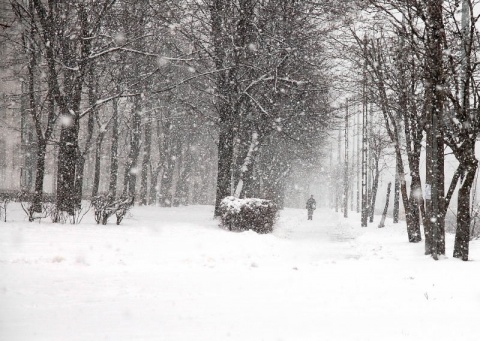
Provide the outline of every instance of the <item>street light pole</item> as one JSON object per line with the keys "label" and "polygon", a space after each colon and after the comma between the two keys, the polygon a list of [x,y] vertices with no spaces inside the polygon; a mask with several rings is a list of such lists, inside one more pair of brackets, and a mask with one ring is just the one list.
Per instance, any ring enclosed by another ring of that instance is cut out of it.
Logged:
{"label": "street light pole", "polygon": [[349,149],[348,140],[349,130],[348,107],[348,99],[346,100],[345,123],[345,143],[344,141],[345,147],[344,145],[345,153],[345,158],[344,163],[345,161],[344,174],[344,217],[347,218],[348,216],[348,207],[349,185],[348,173],[349,167],[348,162],[349,156],[348,147]]}
{"label": "street light pole", "polygon": [[368,218],[368,191],[367,193],[368,186],[367,181],[368,183],[368,164],[367,166],[368,158],[368,149],[367,142],[368,126],[367,128],[368,120],[367,121],[368,114],[367,91],[367,74],[366,70],[367,64],[366,58],[367,40],[366,34],[364,37],[364,63],[363,78],[362,101],[362,189],[361,222],[361,227],[366,227]]}

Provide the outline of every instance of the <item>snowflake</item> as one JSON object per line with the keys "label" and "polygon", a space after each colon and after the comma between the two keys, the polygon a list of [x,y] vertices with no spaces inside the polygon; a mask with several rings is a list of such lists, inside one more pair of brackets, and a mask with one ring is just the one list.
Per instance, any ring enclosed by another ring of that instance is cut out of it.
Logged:
{"label": "snowflake", "polygon": [[65,127],[67,127],[72,126],[73,122],[73,118],[71,116],[67,115],[63,115],[61,118],[61,125]]}
{"label": "snowflake", "polygon": [[157,58],[157,63],[159,67],[166,66],[169,62],[169,61],[166,57],[162,56],[161,56]]}
{"label": "snowflake", "polygon": [[123,44],[125,42],[126,38],[124,33],[123,32],[119,32],[114,36],[114,40],[116,44]]}

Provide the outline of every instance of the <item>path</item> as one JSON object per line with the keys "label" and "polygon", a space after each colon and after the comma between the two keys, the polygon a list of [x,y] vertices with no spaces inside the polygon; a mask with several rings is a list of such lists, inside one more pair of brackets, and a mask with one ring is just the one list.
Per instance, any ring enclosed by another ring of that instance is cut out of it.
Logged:
{"label": "path", "polygon": [[359,243],[357,238],[365,232],[360,228],[352,225],[350,220],[346,220],[338,213],[328,209],[317,209],[312,220],[307,220],[307,216],[306,210],[290,209],[285,209],[281,213],[273,234],[277,237],[293,241],[298,245],[298,251],[305,253],[313,252],[315,256],[321,259],[348,259],[353,258],[357,259],[361,256],[358,252]]}

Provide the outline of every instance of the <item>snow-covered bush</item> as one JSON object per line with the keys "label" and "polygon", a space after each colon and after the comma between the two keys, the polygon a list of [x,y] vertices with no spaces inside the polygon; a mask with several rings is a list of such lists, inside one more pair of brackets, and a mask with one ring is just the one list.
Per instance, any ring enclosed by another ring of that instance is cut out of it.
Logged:
{"label": "snow-covered bush", "polygon": [[278,210],[276,204],[271,201],[257,198],[240,199],[232,196],[230,196],[223,199],[220,205],[222,226],[232,231],[239,231],[252,230],[258,233],[268,233],[272,232],[276,216]]}
{"label": "snow-covered bush", "polygon": [[3,220],[5,223],[7,220],[7,206],[10,201],[12,201],[12,196],[9,194],[11,193],[0,193],[0,220]]}
{"label": "snow-covered bush", "polygon": [[32,222],[36,220],[40,221],[45,218],[49,217],[53,218],[55,210],[55,197],[53,194],[49,194],[43,193],[42,197],[41,206],[41,212],[37,212],[34,208],[34,193],[25,191],[21,191],[15,193],[14,201],[19,202],[23,210],[27,216],[29,221]]}
{"label": "snow-covered bush", "polygon": [[116,215],[116,224],[119,225],[125,215],[130,209],[133,205],[134,201],[134,196],[123,196],[117,199],[107,194],[103,194],[92,198],[91,203],[94,208],[95,219],[97,224],[101,224],[106,225],[108,220],[111,216]]}

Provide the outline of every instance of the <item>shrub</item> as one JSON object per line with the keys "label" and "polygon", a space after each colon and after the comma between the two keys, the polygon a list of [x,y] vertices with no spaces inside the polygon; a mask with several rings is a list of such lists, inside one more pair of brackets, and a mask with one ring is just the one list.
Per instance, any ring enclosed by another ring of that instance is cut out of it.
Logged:
{"label": "shrub", "polygon": [[2,215],[5,223],[7,220],[7,207],[8,203],[12,200],[11,194],[10,196],[8,193],[0,193],[0,219],[2,219]]}
{"label": "shrub", "polygon": [[252,230],[258,233],[268,233],[272,232],[276,216],[278,210],[276,204],[271,201],[257,198],[240,199],[230,196],[223,199],[220,205],[222,226],[232,231],[239,231]]}
{"label": "shrub", "polygon": [[25,191],[19,191],[21,192],[16,192],[15,201],[19,202],[23,210],[27,216],[30,223],[36,220],[40,221],[43,219],[50,216],[54,220],[55,204],[55,195],[43,193],[42,195],[41,212],[36,212],[33,205],[34,197],[34,193]]}
{"label": "shrub", "polygon": [[110,216],[116,215],[117,220],[115,224],[119,225],[123,219],[125,215],[133,205],[134,201],[134,196],[123,196],[117,199],[108,194],[104,194],[92,198],[91,202],[94,209],[95,219],[97,224],[101,224],[106,225],[108,220]]}

